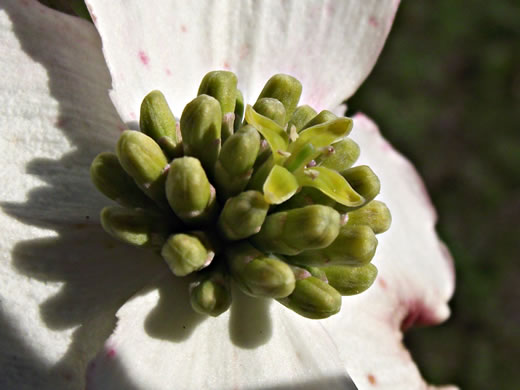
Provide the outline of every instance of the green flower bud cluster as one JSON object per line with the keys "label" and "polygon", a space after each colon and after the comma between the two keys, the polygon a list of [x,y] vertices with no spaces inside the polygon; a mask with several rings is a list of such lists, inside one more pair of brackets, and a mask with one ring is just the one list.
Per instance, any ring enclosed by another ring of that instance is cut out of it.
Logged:
{"label": "green flower bud cluster", "polygon": [[161,256],[176,277],[191,275],[190,302],[196,312],[217,317],[229,308],[232,299],[230,283],[236,283],[243,292],[254,297],[273,298],[302,316],[315,319],[330,317],[341,309],[342,296],[361,293],[370,287],[377,275],[377,268],[370,263],[377,248],[376,235],[389,230],[391,219],[390,212],[384,203],[374,200],[380,189],[379,179],[368,166],[353,166],[360,154],[360,147],[348,137],[352,127],[352,119],[338,117],[329,111],[316,112],[312,107],[298,104],[302,90],[300,82],[291,76],[279,74],[269,80],[253,106],[245,106],[236,75],[225,70],[207,73],[203,79],[196,97],[188,103],[177,122],[162,92],[152,91],[143,99],[140,114],[140,131],[125,130],[120,136],[115,153],[103,152],[95,158],[91,167],[92,181],[100,192],[120,205],[106,207],[101,212],[101,224],[107,233],[128,244],[150,248]]}

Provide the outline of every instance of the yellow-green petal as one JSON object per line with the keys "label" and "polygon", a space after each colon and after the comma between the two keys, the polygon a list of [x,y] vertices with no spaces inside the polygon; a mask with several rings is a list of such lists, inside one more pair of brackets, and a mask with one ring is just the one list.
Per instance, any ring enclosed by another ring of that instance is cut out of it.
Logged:
{"label": "yellow-green petal", "polygon": [[[320,155],[323,149],[338,141],[349,134],[354,124],[350,118],[343,117],[321,124],[309,128],[300,132],[297,139],[289,145],[288,152],[291,154],[285,163],[286,166],[292,166],[295,160],[301,159],[299,164],[295,169],[302,167],[313,159]],[[308,144],[314,147],[314,154],[309,154],[305,150],[309,148]],[[302,153],[308,154],[303,160],[300,155]]]}
{"label": "yellow-green petal", "polygon": [[335,171],[324,167],[315,167],[311,168],[307,168],[295,174],[299,184],[303,186],[313,187],[321,191],[325,194],[339,203],[346,206],[353,207],[361,205],[365,202],[364,198],[353,189],[344,177]]}
{"label": "yellow-green petal", "polygon": [[249,105],[247,105],[245,117],[247,122],[256,128],[262,135],[268,143],[272,151],[275,162],[276,163],[286,158],[279,152],[286,152],[289,145],[289,137],[282,127],[272,120],[259,114]]}
{"label": "yellow-green petal", "polygon": [[263,186],[264,199],[270,204],[281,204],[295,194],[299,187],[296,177],[289,171],[285,168],[279,165],[274,165]]}

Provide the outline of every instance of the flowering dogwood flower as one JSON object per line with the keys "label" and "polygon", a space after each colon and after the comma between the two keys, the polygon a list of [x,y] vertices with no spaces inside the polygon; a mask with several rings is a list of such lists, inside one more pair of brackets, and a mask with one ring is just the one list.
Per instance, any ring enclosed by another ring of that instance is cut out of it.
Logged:
{"label": "flowering dogwood flower", "polygon": [[374,261],[380,272],[375,284],[362,295],[344,298],[341,313],[321,321],[305,319],[277,304],[236,294],[231,310],[217,318],[207,318],[190,310],[185,281],[174,278],[160,258],[113,241],[99,226],[99,212],[105,202],[90,183],[88,166],[99,151],[112,150],[122,129],[135,127],[141,99],[152,89],[162,89],[176,116],[196,94],[199,80],[211,69],[229,69],[237,74],[247,102],[256,97],[266,79],[276,73],[288,73],[303,81],[302,101],[319,109],[333,109],[354,93],[374,65],[391,26],[399,2],[394,0],[338,1],[153,1],[87,1],[94,24],[47,9],[33,0],[4,0],[0,12],[0,112],[1,124],[0,150],[3,157],[0,218],[0,279],[0,387],[22,389],[170,389],[215,388],[222,389],[339,388],[428,389],[402,341],[402,331],[414,325],[432,325],[443,321],[450,315],[447,303],[453,292],[454,280],[450,254],[435,233],[436,214],[415,168],[382,137],[374,123],[362,114],[355,115],[352,137],[362,148],[361,162],[373,167],[382,182],[381,199],[392,209],[393,227],[381,236]]}

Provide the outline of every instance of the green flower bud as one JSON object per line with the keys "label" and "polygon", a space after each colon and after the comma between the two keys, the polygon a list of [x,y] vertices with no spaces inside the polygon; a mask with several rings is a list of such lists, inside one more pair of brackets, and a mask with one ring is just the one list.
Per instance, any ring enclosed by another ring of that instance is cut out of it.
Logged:
{"label": "green flower bud", "polygon": [[222,119],[221,136],[221,143],[223,143],[233,134],[235,130],[234,131],[235,114],[233,113],[227,113],[225,114],[224,114]]}
{"label": "green flower bud", "polygon": [[180,133],[180,129],[177,125],[177,132],[178,130],[177,138],[180,142],[176,142],[173,138],[166,136],[161,137],[157,141],[158,144],[168,157],[171,159],[182,156],[183,154],[183,147]]}
{"label": "green flower bud", "polygon": [[319,114],[315,116],[303,126],[302,130],[327,122],[338,118],[337,117],[333,112],[326,110],[322,110]]}
{"label": "green flower bud", "polygon": [[285,126],[286,113],[284,105],[278,100],[274,98],[265,97],[260,99],[254,104],[253,109],[259,114],[269,118],[281,126]]}
{"label": "green flower bud", "polygon": [[341,308],[342,299],[340,294],[330,285],[316,277],[311,276],[304,279],[296,281],[294,290],[291,295],[278,301],[295,312],[305,317],[313,319],[321,319],[329,317],[334,314],[338,313]]}
{"label": "green flower bud", "polygon": [[307,105],[297,107],[288,123],[288,129],[289,131],[293,125],[296,131],[296,132],[300,132],[309,121],[317,115],[316,111],[311,107]]}
{"label": "green flower bud", "polygon": [[164,242],[171,231],[179,228],[173,220],[169,220],[159,213],[150,210],[136,209],[131,209],[114,206],[110,206],[104,208],[101,212],[101,224],[104,230],[115,238],[126,243],[137,246],[159,248]]}
{"label": "green flower bud", "polygon": [[222,115],[219,102],[213,97],[206,95],[199,95],[186,106],[181,116],[180,124],[185,155],[196,157],[202,164],[208,173],[212,175],[215,162],[217,161],[221,145],[221,137]]}
{"label": "green flower bud", "polygon": [[271,149],[268,143],[265,139],[262,139],[260,143],[260,147],[258,152],[257,157],[253,166],[253,169],[256,171],[268,158],[272,156],[272,154]]}
{"label": "green flower bud", "polygon": [[234,133],[235,112],[234,114],[237,96],[237,79],[234,73],[227,71],[211,71],[203,79],[199,88],[198,95],[202,95],[203,94],[214,97],[220,104],[222,115],[222,121],[221,136],[223,142]]}
{"label": "green flower bud", "polygon": [[277,74],[269,79],[259,96],[258,100],[268,97],[277,99],[284,105],[286,113],[284,124],[288,122],[289,119],[292,115],[296,108],[302,92],[302,85],[298,80],[291,76],[283,74]]}
{"label": "green flower bud", "polygon": [[172,160],[166,182],[166,195],[169,205],[178,217],[187,224],[205,224],[215,217],[216,210],[215,191],[211,186],[203,168],[198,160],[192,157],[183,157]]}
{"label": "green flower bud", "polygon": [[308,250],[304,252],[288,258],[289,262],[299,265],[321,266],[330,265],[343,265],[360,266],[369,263],[374,256],[377,245],[377,240],[373,231],[367,225],[357,225],[353,226],[344,226],[340,229],[339,234],[335,240],[326,248],[315,250]]}
{"label": "green flower bud", "polygon": [[[222,165],[230,174],[239,175],[251,169],[256,158],[256,156],[260,147],[260,135],[254,127],[249,125],[245,125],[226,142],[223,147],[223,152],[221,156],[219,156],[219,160]],[[251,156],[246,156],[247,153]]]}
{"label": "green flower bud", "polygon": [[262,193],[255,191],[247,191],[241,193],[237,196],[228,199],[223,208],[218,221],[218,227],[221,234],[228,240],[238,240],[246,238],[259,232],[267,214],[270,205],[265,201]]}
{"label": "green flower bud", "polygon": [[348,216],[347,226],[360,225],[367,225],[373,230],[376,235],[387,231],[390,227],[392,218],[389,210],[385,203],[375,200],[373,200],[364,206],[347,214]]}
{"label": "green flower bud", "polygon": [[[294,274],[295,278],[296,281],[301,280],[302,280],[311,276],[315,276],[307,269],[312,267],[298,267],[293,265],[289,265],[292,270]],[[318,269],[315,266],[314,269]]]}
{"label": "green flower bud", "polygon": [[295,280],[293,272],[287,264],[281,260],[272,256],[265,255],[254,248],[246,242],[242,242],[234,245],[226,251],[226,256],[231,273],[243,291],[247,294],[252,296],[261,297],[282,298],[288,296],[294,290]]}
{"label": "green flower bud", "polygon": [[345,138],[331,145],[331,147],[324,152],[316,159],[316,163],[321,166],[330,168],[340,172],[345,171],[353,165],[360,155],[360,148],[354,141],[349,138]]}
{"label": "green flower bud", "polygon": [[247,189],[252,190],[263,191],[263,187],[266,180],[271,171],[275,164],[271,154],[259,167],[255,169],[251,178],[246,186]]}
{"label": "green flower bud", "polygon": [[109,198],[117,202],[123,206],[134,208],[139,208],[154,207],[153,203],[138,187],[135,182],[124,170],[117,157],[114,153],[105,152],[98,155],[91,164],[90,172],[91,178],[94,184],[99,191]]}
{"label": "green flower bud", "polygon": [[203,95],[203,94],[214,97],[220,104],[222,115],[229,113],[234,113],[237,95],[237,78],[234,73],[227,71],[213,71],[205,74],[198,91],[198,95]]}
{"label": "green flower bud", "polygon": [[273,257],[264,257],[253,260],[240,270],[240,278],[248,293],[254,296],[277,298],[284,297],[290,294],[294,288],[294,277],[290,268],[285,262]]}
{"label": "green flower bud", "polygon": [[153,139],[146,135],[137,131],[125,130],[121,136],[117,145],[117,155],[122,167],[128,174],[134,178],[137,183],[145,187],[149,186],[161,176],[168,163],[164,154],[161,149]]}
{"label": "green flower bud", "polygon": [[240,129],[240,131],[231,136],[224,144],[218,160],[215,166],[215,181],[220,199],[225,199],[241,192],[247,184],[253,172],[253,167],[260,145],[260,136],[254,127],[247,125]]}
{"label": "green flower bud", "polygon": [[138,131],[127,130],[122,133],[117,144],[117,155],[122,167],[129,175],[133,177],[138,186],[152,199],[162,206],[165,204],[164,186],[165,174],[167,167],[167,159],[160,147],[152,138]]}
{"label": "green flower bud", "polygon": [[322,267],[321,269],[326,275],[329,284],[335,288],[343,296],[355,295],[367,290],[373,283],[376,278],[378,272],[376,267],[370,263],[363,266],[356,267],[348,266],[336,266]]}
{"label": "green flower bud", "polygon": [[176,121],[164,96],[159,90],[154,90],[145,97],[142,102],[140,112],[140,128],[142,132],[157,141],[162,137],[169,137],[175,144],[178,142],[176,128]]}
{"label": "green flower bud", "polygon": [[192,234],[186,234],[179,233],[170,236],[164,244],[161,250],[161,255],[166,262],[173,273],[177,276],[185,276],[210,264],[214,257],[215,253],[212,248],[208,246],[207,242],[203,242],[196,236]]}
{"label": "green flower bud", "polygon": [[368,202],[374,199],[380,191],[380,182],[378,178],[371,168],[365,165],[352,168],[346,170],[341,173],[343,177],[347,180],[354,190],[365,198],[366,202]]}
{"label": "green flower bud", "polygon": [[190,285],[190,302],[193,309],[197,312],[201,314],[217,317],[228,309],[231,303],[231,294],[229,280],[222,272],[213,272],[208,278],[195,282]]}
{"label": "green flower bud", "polygon": [[[304,266],[303,269],[304,269],[311,274],[310,275],[319,279],[323,281],[328,283],[327,275],[326,274],[323,270],[322,268],[309,266]],[[299,267],[294,267],[293,265],[293,269]]]}
{"label": "green flower bud", "polygon": [[235,132],[239,130],[241,123],[242,122],[245,109],[245,105],[243,95],[241,91],[237,90],[235,106],[235,109],[234,114],[235,112],[234,128]]}
{"label": "green flower bud", "polygon": [[295,255],[303,251],[311,249],[324,248],[330,245],[338,236],[340,224],[340,217],[339,213],[330,207],[319,205],[313,205],[295,209],[271,214],[267,217],[259,233],[255,235],[250,239],[253,244],[264,251],[278,253],[286,255]]}

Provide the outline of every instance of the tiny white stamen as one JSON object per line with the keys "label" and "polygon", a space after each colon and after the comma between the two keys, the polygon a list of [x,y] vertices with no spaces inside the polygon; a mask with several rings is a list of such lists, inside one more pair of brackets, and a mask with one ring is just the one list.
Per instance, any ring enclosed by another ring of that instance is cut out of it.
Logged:
{"label": "tiny white stamen", "polygon": [[296,280],[302,280],[312,276],[312,274],[308,271],[304,269],[295,267],[295,269],[293,269]]}
{"label": "tiny white stamen", "polygon": [[164,174],[168,172],[170,168],[170,164],[167,164],[163,169],[161,173],[162,174]]}
{"label": "tiny white stamen", "polygon": [[223,117],[223,124],[224,124],[233,132],[232,130],[234,125],[235,119],[235,114],[233,113],[225,113]]}
{"label": "tiny white stamen", "polygon": [[326,155],[334,154],[335,152],[335,150],[333,146],[327,146],[322,149],[322,153]]}
{"label": "tiny white stamen", "polygon": [[180,128],[180,119],[176,118],[177,122],[176,123],[176,137],[179,143],[182,140],[182,136]]}
{"label": "tiny white stamen", "polygon": [[313,180],[315,180],[319,175],[319,171],[311,169],[305,169],[304,172],[304,174],[308,176]]}
{"label": "tiny white stamen", "polygon": [[281,150],[277,150],[277,153],[284,157],[290,157],[291,155],[292,154],[286,151]]}
{"label": "tiny white stamen", "polygon": [[189,292],[191,293],[193,289],[199,285],[200,285],[201,282],[200,281],[196,281],[189,284]]}
{"label": "tiny white stamen", "polygon": [[209,251],[208,254],[207,258],[204,264],[201,268],[201,269],[205,268],[210,265],[213,260],[215,256],[215,253],[213,251]]}
{"label": "tiny white stamen", "polygon": [[289,137],[292,142],[296,141],[296,140],[298,137],[299,136],[295,125],[291,125],[291,127],[289,133]]}

